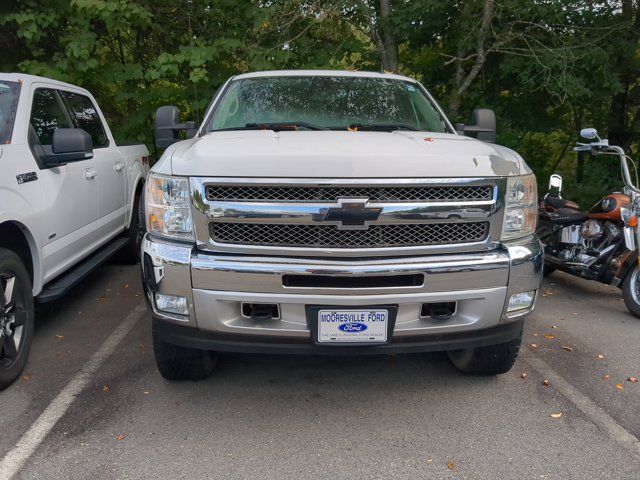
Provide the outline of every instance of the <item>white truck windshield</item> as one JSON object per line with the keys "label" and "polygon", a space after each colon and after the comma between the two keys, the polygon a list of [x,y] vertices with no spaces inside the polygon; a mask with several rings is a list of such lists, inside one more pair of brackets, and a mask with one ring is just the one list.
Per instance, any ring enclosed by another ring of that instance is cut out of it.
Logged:
{"label": "white truck windshield", "polygon": [[447,123],[417,83],[390,78],[338,76],[285,76],[281,77],[260,77],[235,80],[230,84],[213,113],[206,131],[266,128],[290,129],[369,130],[395,130],[399,129],[438,132],[448,132]]}
{"label": "white truck windshield", "polygon": [[16,82],[0,81],[0,144],[8,144],[11,140],[20,91],[20,83]]}

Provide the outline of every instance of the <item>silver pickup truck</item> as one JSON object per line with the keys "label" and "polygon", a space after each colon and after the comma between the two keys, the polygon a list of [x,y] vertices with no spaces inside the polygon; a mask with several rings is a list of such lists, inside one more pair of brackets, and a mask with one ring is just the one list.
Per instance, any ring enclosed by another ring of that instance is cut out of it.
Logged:
{"label": "silver pickup truck", "polygon": [[475,110],[473,125],[452,125],[429,93],[416,81],[399,75],[332,71],[279,71],[238,75],[228,80],[216,94],[199,129],[192,123],[180,123],[177,107],[161,107],[156,116],[156,142],[167,149],[147,177],[145,199],[147,231],[142,248],[143,281],[152,315],[155,355],[160,373],[167,379],[197,379],[207,377],[215,366],[215,352],[350,355],[445,351],[462,372],[491,375],[508,372],[516,358],[521,341],[523,318],[533,309],[541,280],[543,255],[535,231],[537,212],[536,178],[518,153],[495,144],[495,117],[490,110]]}

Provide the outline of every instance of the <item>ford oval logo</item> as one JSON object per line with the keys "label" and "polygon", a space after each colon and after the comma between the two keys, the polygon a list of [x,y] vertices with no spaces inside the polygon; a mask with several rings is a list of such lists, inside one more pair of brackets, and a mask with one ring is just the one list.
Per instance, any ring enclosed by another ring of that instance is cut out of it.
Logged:
{"label": "ford oval logo", "polygon": [[350,323],[346,323],[342,324],[338,327],[341,331],[346,332],[360,332],[364,331],[368,328],[365,324],[356,322],[348,322]]}

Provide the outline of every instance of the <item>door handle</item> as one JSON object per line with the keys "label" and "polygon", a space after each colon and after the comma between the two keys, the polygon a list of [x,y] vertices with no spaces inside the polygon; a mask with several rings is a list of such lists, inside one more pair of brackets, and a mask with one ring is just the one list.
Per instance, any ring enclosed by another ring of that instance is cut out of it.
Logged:
{"label": "door handle", "polygon": [[119,173],[120,171],[121,173],[124,167],[123,163],[120,161],[119,161],[114,164],[114,170]]}
{"label": "door handle", "polygon": [[85,178],[88,180],[92,180],[95,179],[97,173],[95,169],[96,168],[86,168],[84,171]]}

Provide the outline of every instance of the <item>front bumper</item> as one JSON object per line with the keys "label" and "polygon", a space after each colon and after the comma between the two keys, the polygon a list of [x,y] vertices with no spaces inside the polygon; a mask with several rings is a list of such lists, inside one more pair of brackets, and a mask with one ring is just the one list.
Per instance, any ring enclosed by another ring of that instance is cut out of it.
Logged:
{"label": "front bumper", "polygon": [[[518,337],[522,327],[521,319],[534,308],[507,314],[508,299],[516,293],[538,290],[542,272],[542,252],[536,236],[504,244],[498,249],[488,252],[385,259],[339,260],[207,254],[196,250],[191,245],[162,241],[147,234],[143,242],[143,284],[156,324],[156,332],[167,342],[222,351],[248,351],[282,353],[334,353],[366,351],[372,353],[458,349],[503,342]],[[397,314],[392,339],[388,344],[357,347],[318,346],[311,343],[307,305],[360,306],[397,305]],[[351,278],[366,277],[391,277],[399,275],[424,275],[424,283],[420,285],[365,288],[339,288],[335,286],[289,287],[284,277],[291,275]],[[189,315],[177,315],[158,311],[153,298],[156,293],[186,297]],[[242,303],[267,303],[279,305],[279,317],[267,320],[247,318],[242,313]],[[455,313],[446,319],[420,316],[422,303],[456,302]]]}

